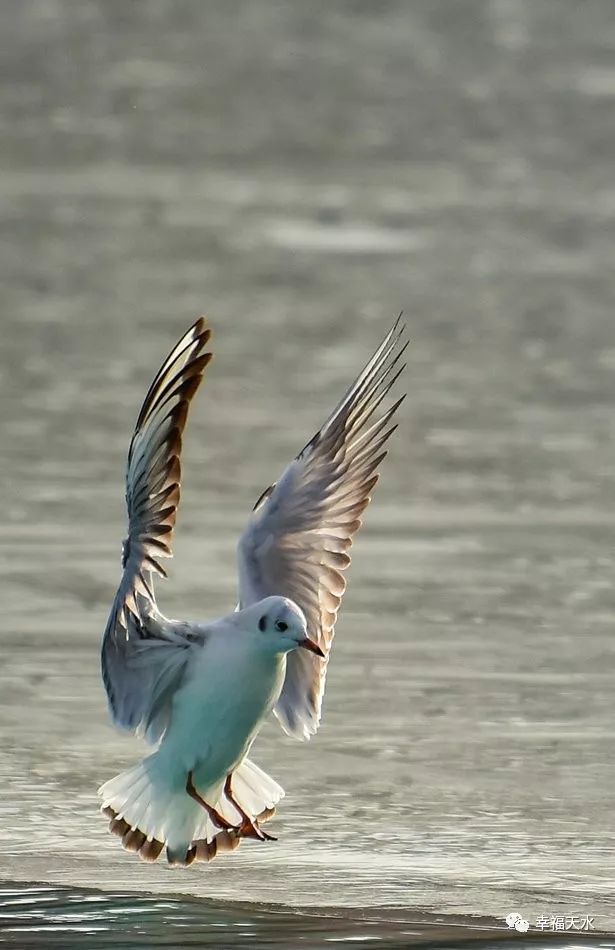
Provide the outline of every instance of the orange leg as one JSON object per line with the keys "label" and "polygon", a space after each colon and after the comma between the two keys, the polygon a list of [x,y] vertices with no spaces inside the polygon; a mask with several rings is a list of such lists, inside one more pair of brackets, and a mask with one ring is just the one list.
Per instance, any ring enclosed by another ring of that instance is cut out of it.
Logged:
{"label": "orange leg", "polygon": [[259,840],[277,840],[275,837],[263,831],[259,826],[255,819],[251,819],[234,797],[232,793],[231,783],[232,773],[227,776],[224,788],[224,793],[231,804],[235,807],[242,817],[241,832],[242,836],[256,838]]}
{"label": "orange leg", "polygon": [[220,815],[218,811],[207,803],[199,794],[194,786],[191,772],[188,773],[186,788],[187,794],[205,809],[209,817],[213,823],[223,830],[237,830],[233,825]]}

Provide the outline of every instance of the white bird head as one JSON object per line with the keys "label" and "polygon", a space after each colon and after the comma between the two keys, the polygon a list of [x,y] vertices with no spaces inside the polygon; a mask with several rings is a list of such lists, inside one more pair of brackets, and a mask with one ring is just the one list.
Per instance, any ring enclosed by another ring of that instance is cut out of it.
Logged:
{"label": "white bird head", "polygon": [[261,639],[262,644],[275,653],[287,653],[300,647],[324,658],[325,654],[317,643],[310,639],[307,634],[307,623],[304,613],[292,600],[279,596],[270,596],[238,612],[235,616],[240,616],[242,624],[250,627]]}

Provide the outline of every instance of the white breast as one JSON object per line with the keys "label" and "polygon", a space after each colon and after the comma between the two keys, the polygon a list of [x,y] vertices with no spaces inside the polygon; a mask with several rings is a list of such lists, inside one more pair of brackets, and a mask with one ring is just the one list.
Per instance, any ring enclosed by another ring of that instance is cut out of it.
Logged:
{"label": "white breast", "polygon": [[266,654],[254,648],[254,641],[232,631],[221,637],[210,637],[203,647],[195,647],[185,684],[177,692],[174,698],[170,727],[163,740],[166,754],[185,771],[194,771],[200,784],[209,785],[225,778],[244,758],[261,726],[279,696],[284,680],[286,662],[284,657]]}

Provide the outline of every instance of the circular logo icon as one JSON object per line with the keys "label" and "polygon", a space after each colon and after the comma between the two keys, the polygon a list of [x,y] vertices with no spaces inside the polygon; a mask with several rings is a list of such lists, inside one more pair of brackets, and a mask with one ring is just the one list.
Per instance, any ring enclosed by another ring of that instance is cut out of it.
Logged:
{"label": "circular logo icon", "polygon": [[526,933],[529,928],[529,922],[523,918],[518,912],[513,912],[506,915],[505,921],[510,929],[515,929],[519,932]]}

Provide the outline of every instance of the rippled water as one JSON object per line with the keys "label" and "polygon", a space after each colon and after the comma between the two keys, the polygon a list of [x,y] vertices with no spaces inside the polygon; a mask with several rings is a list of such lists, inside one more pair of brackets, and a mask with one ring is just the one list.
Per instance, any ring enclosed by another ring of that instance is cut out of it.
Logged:
{"label": "rippled water", "polygon": [[[134,912],[146,922],[131,941],[173,941],[184,914],[203,946],[215,923],[245,931],[264,946],[291,933],[403,939],[404,921],[423,920],[422,938],[437,937],[442,914],[476,937],[517,909],[533,924],[540,914],[593,915],[602,930],[615,929],[613,541],[615,537],[615,194],[612,178],[615,21],[611,0],[439,0],[366,4],[235,3],[24,0],[2,12],[8,48],[0,91],[1,393],[0,474],[4,503],[0,648],[0,877],[6,882],[1,927],[19,946],[30,923],[63,946],[98,945],[66,930],[89,919],[101,942]],[[206,310],[215,329],[215,360],[188,428],[183,499],[171,582],[159,587],[161,606],[169,615],[207,618],[227,611],[235,602],[234,544],[252,502],[310,435],[402,307],[412,336],[403,417],[358,544],[329,674],[323,729],[309,745],[293,744],[270,726],[259,740],[255,758],[287,788],[270,847],[249,842],[230,858],[185,873],[139,864],[108,836],[94,796],[98,784],[135,760],[143,749],[108,723],[98,669],[98,642],[119,574],[124,456],[137,408],[160,358],[197,313]]]}
{"label": "rippled water", "polygon": [[137,896],[133,894],[47,886],[0,886],[0,943],[28,950],[40,947],[73,947],[79,950],[162,946],[166,948],[213,947],[228,950],[237,947],[324,947],[338,944],[393,948],[417,945],[448,948],[478,944],[482,950],[504,950],[512,944],[520,950],[551,948],[562,950],[583,947],[613,949],[615,942],[604,934],[582,935],[582,943],[569,934],[524,936],[487,920],[421,913],[407,914],[400,910],[386,913],[353,912],[330,908],[319,912],[269,907],[247,903],[222,903],[184,897]]}
{"label": "rippled water", "polygon": [[[0,943],[13,943],[24,950],[32,946],[90,948],[119,947],[125,948],[159,946],[180,948],[193,946],[225,948],[244,947],[283,947],[294,946],[317,947],[339,944],[398,947],[429,941],[452,945],[465,936],[481,939],[481,946],[486,949],[507,946],[507,934],[498,932],[489,921],[476,919],[471,928],[465,919],[433,914],[405,915],[401,912],[385,914],[350,912],[332,909],[310,912],[243,903],[224,903],[179,897],[138,896],[110,889],[106,892],[45,886],[0,886]],[[601,938],[600,946],[612,948],[614,944]],[[559,946],[570,945],[570,940],[563,939]],[[522,937],[514,945],[526,945]]]}

